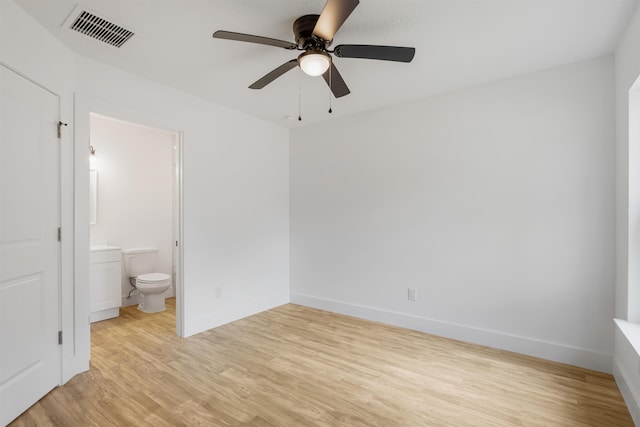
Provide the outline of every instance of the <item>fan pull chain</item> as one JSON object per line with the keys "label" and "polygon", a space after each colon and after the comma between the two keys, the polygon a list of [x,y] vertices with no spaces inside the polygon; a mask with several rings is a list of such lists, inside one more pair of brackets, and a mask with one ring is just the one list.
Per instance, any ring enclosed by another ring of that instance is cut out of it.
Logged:
{"label": "fan pull chain", "polygon": [[332,63],[329,68],[329,108],[328,113],[331,114],[332,112],[332,67]]}
{"label": "fan pull chain", "polygon": [[302,74],[298,73],[298,78],[299,88],[298,99],[299,103],[298,108],[299,106],[299,112],[298,121],[302,121],[301,114],[301,75]]}
{"label": "fan pull chain", "polygon": [[299,112],[298,121],[300,121],[302,120],[301,115],[301,88],[299,88]]}

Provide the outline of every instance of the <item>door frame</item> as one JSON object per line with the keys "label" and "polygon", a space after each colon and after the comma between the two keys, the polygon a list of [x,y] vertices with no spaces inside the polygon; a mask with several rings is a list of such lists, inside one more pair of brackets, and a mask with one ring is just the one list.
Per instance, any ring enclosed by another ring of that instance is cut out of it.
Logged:
{"label": "door frame", "polygon": [[[75,137],[74,157],[74,260],[75,284],[88,283],[89,273],[89,247],[90,243],[89,226],[89,166],[90,114],[94,113],[118,120],[173,132],[177,135],[177,174],[176,199],[177,205],[174,213],[177,226],[174,232],[178,241],[178,254],[175,258],[176,278],[175,288],[176,300],[176,335],[184,338],[184,301],[183,268],[184,251],[183,238],[184,234],[183,195],[183,155],[184,135],[178,123],[137,109],[115,104],[105,100],[75,93],[74,100]],[[76,322],[77,342],[76,348],[81,354],[81,358],[87,361],[86,371],[90,355],[90,322]],[[88,286],[76,286],[74,291],[76,319],[89,319],[89,295]]]}

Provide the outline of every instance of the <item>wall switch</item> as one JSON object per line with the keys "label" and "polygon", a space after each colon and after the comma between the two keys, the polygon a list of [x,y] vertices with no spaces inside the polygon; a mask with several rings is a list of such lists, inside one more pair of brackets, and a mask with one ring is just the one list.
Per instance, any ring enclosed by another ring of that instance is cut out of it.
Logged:
{"label": "wall switch", "polygon": [[216,287],[214,291],[215,298],[220,298],[222,294],[222,291],[221,287]]}
{"label": "wall switch", "polygon": [[415,288],[408,288],[408,300],[411,301],[417,301],[417,289]]}

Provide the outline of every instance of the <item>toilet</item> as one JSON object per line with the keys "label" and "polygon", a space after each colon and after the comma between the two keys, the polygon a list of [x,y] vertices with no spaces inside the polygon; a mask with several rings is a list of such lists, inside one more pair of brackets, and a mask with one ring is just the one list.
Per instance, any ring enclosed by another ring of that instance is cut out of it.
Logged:
{"label": "toilet", "polygon": [[160,312],[165,310],[165,299],[164,292],[168,290],[171,286],[171,278],[168,274],[155,272],[155,268],[158,250],[157,248],[132,248],[122,250],[124,261],[125,272],[130,279],[134,279],[135,287],[139,292],[141,299],[138,309],[147,313],[153,313]]}

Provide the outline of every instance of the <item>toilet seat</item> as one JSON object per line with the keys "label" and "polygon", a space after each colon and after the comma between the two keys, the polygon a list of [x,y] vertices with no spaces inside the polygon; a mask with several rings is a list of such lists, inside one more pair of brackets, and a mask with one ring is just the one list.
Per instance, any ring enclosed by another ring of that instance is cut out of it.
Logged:
{"label": "toilet seat", "polygon": [[148,274],[143,274],[136,277],[136,283],[142,283],[153,284],[165,281],[170,279],[170,275],[163,273],[146,273]]}
{"label": "toilet seat", "polygon": [[171,285],[171,278],[168,274],[160,273],[146,273],[148,274],[143,274],[137,277],[135,281],[136,287],[140,292],[145,293],[157,293],[161,288],[165,288],[161,291],[168,289]]}

